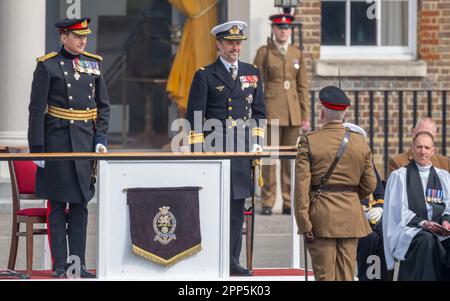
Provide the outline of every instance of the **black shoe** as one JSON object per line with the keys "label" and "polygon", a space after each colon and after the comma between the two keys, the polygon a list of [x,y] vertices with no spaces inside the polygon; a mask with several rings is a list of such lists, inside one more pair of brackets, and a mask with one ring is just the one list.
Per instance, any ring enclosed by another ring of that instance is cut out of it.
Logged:
{"label": "black shoe", "polygon": [[291,215],[291,208],[283,208],[282,210],[282,214],[289,215]]}
{"label": "black shoe", "polygon": [[80,278],[96,278],[96,275],[88,271],[86,267],[83,264],[81,267],[80,274]]}
{"label": "black shoe", "polygon": [[261,208],[263,209],[262,210],[261,214],[264,215],[272,215],[272,208],[270,207],[265,206]]}
{"label": "black shoe", "polygon": [[251,276],[253,275],[252,272],[246,269],[239,265],[233,265],[231,266],[230,267],[230,275],[233,276]]}
{"label": "black shoe", "polygon": [[57,278],[66,278],[66,268],[63,266],[56,266],[53,271],[52,276],[52,277]]}

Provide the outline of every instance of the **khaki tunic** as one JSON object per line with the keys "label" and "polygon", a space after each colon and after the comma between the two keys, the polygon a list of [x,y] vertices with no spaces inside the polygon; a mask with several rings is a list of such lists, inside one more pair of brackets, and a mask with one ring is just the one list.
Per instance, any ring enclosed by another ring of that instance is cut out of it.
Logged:
{"label": "khaki tunic", "polygon": [[[276,46],[272,43],[269,47],[269,52],[266,57],[268,46],[263,46],[258,49],[254,62],[255,65],[260,69],[261,73],[264,77],[264,90],[266,102],[266,107],[267,119],[270,125],[271,119],[279,119],[279,126],[300,126],[302,121],[308,121],[310,118],[310,103],[308,95],[308,85],[306,72],[306,68],[301,50],[294,46],[289,45],[285,58],[280,54]],[[289,81],[289,89],[285,89],[285,81]]]}
{"label": "khaki tunic", "polygon": [[358,193],[352,192],[322,192],[318,199],[312,204],[310,200],[312,196],[310,189],[310,185],[319,185],[321,180],[333,162],[338,148],[345,134],[345,130],[341,123],[329,123],[320,130],[301,137],[299,144],[296,162],[295,214],[300,233],[312,231],[316,237],[337,238],[353,238],[364,237],[372,232],[363,211],[360,200],[366,198],[375,190],[377,181],[372,163],[372,155],[369,147],[362,136],[357,133],[351,133],[348,145],[344,153],[326,184],[333,184],[358,186]]}
{"label": "khaki tunic", "polygon": [[[391,173],[395,170],[399,169],[401,167],[405,166],[413,159],[413,155],[411,149],[407,150],[409,151],[395,155],[389,159],[388,164],[388,173],[386,177],[385,176],[386,181]],[[450,163],[449,158],[438,154],[436,154],[430,158],[433,166],[442,169],[446,170],[450,172]]]}

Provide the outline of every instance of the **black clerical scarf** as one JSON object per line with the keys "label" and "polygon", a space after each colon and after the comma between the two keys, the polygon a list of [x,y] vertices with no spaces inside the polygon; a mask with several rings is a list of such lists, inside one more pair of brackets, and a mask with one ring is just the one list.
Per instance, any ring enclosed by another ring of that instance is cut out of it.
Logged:
{"label": "black clerical scarf", "polygon": [[439,223],[440,218],[445,209],[445,205],[442,201],[442,187],[441,182],[433,166],[431,166],[428,178],[426,193],[426,199],[425,199],[423,187],[418,168],[414,160],[411,160],[409,164],[406,166],[407,170],[406,177],[408,204],[410,210],[417,214],[407,225],[411,227],[417,227],[420,222],[424,220],[428,220],[426,201],[432,205],[432,221]]}

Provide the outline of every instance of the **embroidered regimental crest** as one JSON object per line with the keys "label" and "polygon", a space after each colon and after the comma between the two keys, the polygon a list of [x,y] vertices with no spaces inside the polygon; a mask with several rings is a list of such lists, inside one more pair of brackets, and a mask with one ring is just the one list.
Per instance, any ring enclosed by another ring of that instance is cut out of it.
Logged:
{"label": "embroidered regimental crest", "polygon": [[201,251],[201,237],[199,203],[199,193],[200,187],[156,187],[152,188],[127,188],[127,201],[129,208],[131,245],[133,253],[155,263],[165,266],[170,266],[185,258],[193,255]]}
{"label": "embroidered regimental crest", "polygon": [[174,215],[169,211],[170,207],[164,206],[159,208],[159,212],[155,216],[153,222],[153,227],[155,234],[154,241],[159,241],[161,244],[166,245],[170,243],[171,241],[176,239],[176,235],[174,234],[176,227],[176,219]]}

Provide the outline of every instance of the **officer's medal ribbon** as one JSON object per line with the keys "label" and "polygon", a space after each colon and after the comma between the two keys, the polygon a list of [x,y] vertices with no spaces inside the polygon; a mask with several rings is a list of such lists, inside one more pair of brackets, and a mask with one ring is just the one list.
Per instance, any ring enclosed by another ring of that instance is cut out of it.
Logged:
{"label": "officer's medal ribbon", "polygon": [[74,76],[75,80],[79,80],[82,67],[81,66],[80,61],[79,59],[75,59],[71,62],[73,63],[73,67],[75,72],[74,71]]}
{"label": "officer's medal ribbon", "polygon": [[242,91],[246,89],[247,88],[252,87],[256,89],[257,87],[258,80],[258,76],[252,75],[249,75],[245,76],[240,76],[241,87]]}
{"label": "officer's medal ribbon", "polygon": [[440,204],[442,204],[443,192],[444,191],[436,189],[435,192],[435,203]]}
{"label": "officer's medal ribbon", "polygon": [[430,204],[432,203],[432,190],[431,188],[427,188],[426,193],[426,202]]}
{"label": "officer's medal ribbon", "polygon": [[443,203],[442,199],[443,201],[443,190],[438,190],[438,200],[441,205]]}

